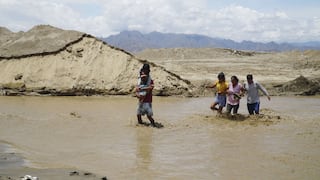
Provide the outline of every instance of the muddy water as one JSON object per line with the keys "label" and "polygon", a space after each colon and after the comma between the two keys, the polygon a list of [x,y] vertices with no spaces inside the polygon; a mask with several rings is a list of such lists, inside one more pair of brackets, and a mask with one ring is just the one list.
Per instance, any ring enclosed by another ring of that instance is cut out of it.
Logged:
{"label": "muddy water", "polygon": [[[320,98],[274,97],[271,102],[262,98],[261,107],[275,110],[281,114],[281,119],[271,125],[259,124],[253,126],[249,123],[226,120],[211,121],[203,117],[216,116],[208,107],[211,102],[212,98],[155,98],[153,104],[155,119],[166,127],[159,129],[136,126],[136,99],[129,97],[0,97],[0,140],[11,144],[30,161],[30,165],[36,167],[55,167],[84,169],[102,175],[106,175],[111,179],[277,179],[320,179],[320,120],[319,116]],[[246,113],[244,102],[240,109],[240,113]]]}

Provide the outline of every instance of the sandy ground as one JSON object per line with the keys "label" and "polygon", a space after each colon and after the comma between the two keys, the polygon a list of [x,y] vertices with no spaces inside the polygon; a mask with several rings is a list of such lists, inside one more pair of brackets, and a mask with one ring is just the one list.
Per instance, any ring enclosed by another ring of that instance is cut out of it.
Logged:
{"label": "sandy ground", "polygon": [[[211,83],[217,79],[216,75],[220,72],[224,72],[228,82],[232,75],[236,75],[242,83],[246,80],[246,75],[250,73],[253,74],[255,80],[268,87],[272,95],[285,94],[298,94],[301,92],[290,93],[291,89],[286,89],[285,91],[273,90],[277,87],[280,87],[284,84],[297,78],[303,76],[309,79],[317,79],[316,83],[319,90],[320,66],[320,51],[294,51],[279,53],[267,53],[247,52],[237,51],[226,49],[219,49],[205,48],[199,49],[177,48],[171,49],[149,49],[135,55],[143,59],[147,59],[164,66],[169,70],[181,75],[181,77],[189,80],[192,82],[203,92],[202,86],[206,83]],[[307,85],[300,83],[300,91]],[[202,93],[209,93],[205,91]]]}

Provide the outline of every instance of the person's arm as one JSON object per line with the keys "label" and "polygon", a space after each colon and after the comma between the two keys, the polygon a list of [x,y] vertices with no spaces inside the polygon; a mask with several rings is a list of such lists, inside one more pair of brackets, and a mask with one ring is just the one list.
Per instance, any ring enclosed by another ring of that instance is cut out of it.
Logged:
{"label": "person's arm", "polygon": [[243,92],[246,93],[248,91],[247,88],[248,84],[246,83],[244,83],[242,87]]}
{"label": "person's arm", "polygon": [[136,92],[137,94],[140,90],[141,78],[139,76],[136,86]]}
{"label": "person's arm", "polygon": [[240,97],[243,97],[245,92],[245,89],[239,82],[238,86],[239,84],[240,91],[237,95]]}
{"label": "person's arm", "polygon": [[145,91],[150,92],[154,89],[154,84],[152,79],[149,85],[149,86],[143,88],[143,90],[147,90]]}
{"label": "person's arm", "polygon": [[263,94],[267,96],[268,100],[271,100],[271,98],[268,93],[266,89],[260,84],[256,82],[257,88],[260,89],[263,93]]}
{"label": "person's arm", "polygon": [[135,94],[137,98],[140,98],[140,93],[139,95],[140,88],[137,84]]}
{"label": "person's arm", "polygon": [[[226,86],[226,88],[227,88],[225,92],[222,92],[227,95],[228,95],[229,87],[233,85],[231,83],[229,86],[229,84],[225,82]],[[233,91],[232,92],[233,94]]]}
{"label": "person's arm", "polygon": [[227,90],[227,94],[230,95],[234,94],[234,91],[230,89],[232,88],[229,88],[233,85],[231,84],[230,83]]}
{"label": "person's arm", "polygon": [[243,86],[240,84],[239,83],[240,89],[240,94],[238,95],[243,96],[244,96],[244,95],[246,91],[247,90],[243,87],[245,86]]}
{"label": "person's arm", "polygon": [[152,79],[151,82],[149,86],[147,88],[148,93],[149,92],[153,90],[154,88],[154,84]]}
{"label": "person's arm", "polygon": [[210,86],[211,85],[206,86],[206,88],[215,88],[217,84],[216,81],[214,84]]}

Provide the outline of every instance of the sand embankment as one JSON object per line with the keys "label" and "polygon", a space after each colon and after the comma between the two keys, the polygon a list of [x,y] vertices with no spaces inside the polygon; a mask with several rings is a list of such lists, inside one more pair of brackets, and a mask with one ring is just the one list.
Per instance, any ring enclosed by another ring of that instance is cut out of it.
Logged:
{"label": "sand embankment", "polygon": [[[27,32],[14,33],[2,27],[0,33],[1,44],[0,49],[0,84],[1,94],[6,95],[36,95],[40,94],[59,95],[90,95],[94,94],[111,95],[123,95],[130,94],[134,91],[138,76],[138,72],[145,60],[139,60],[132,55],[120,49],[111,46],[90,35],[74,31],[66,31],[50,26],[41,25],[33,28]],[[151,73],[156,85],[154,91],[154,95],[192,95],[192,86],[190,82],[181,78],[177,75],[154,63],[151,63]]]}

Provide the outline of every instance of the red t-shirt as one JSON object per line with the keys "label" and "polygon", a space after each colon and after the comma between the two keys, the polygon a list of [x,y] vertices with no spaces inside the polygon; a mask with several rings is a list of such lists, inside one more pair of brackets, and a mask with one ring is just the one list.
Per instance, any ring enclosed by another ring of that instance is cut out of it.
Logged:
{"label": "red t-shirt", "polygon": [[[148,91],[150,92],[147,92],[146,96],[143,101],[144,102],[148,103],[152,103],[152,90]],[[153,79],[152,81],[151,79],[150,85],[154,85]]]}

